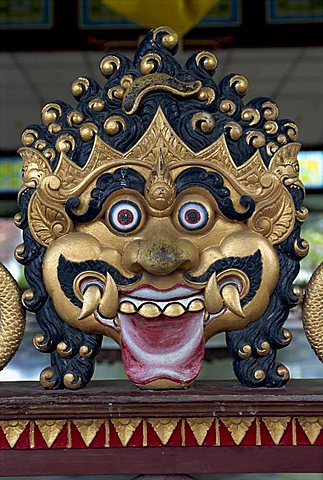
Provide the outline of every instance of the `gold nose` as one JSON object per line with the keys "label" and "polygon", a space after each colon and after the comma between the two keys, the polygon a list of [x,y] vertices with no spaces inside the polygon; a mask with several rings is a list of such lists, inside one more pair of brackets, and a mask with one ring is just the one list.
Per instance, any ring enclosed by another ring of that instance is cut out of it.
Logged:
{"label": "gold nose", "polygon": [[130,271],[136,273],[140,272],[144,270],[152,274],[159,275],[167,275],[177,270],[184,271],[192,270],[198,265],[199,257],[199,252],[197,246],[189,240],[175,238],[167,229],[156,232],[152,238],[145,240],[134,240],[127,245],[123,253],[122,260],[125,267]]}

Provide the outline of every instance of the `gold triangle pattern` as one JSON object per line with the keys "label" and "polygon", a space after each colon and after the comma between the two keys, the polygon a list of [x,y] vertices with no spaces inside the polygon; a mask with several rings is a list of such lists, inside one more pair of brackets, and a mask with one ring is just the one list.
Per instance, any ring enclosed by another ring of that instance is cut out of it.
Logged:
{"label": "gold triangle pattern", "polygon": [[73,420],[73,424],[75,425],[79,432],[83,440],[88,448],[96,436],[100,428],[104,422],[104,420],[88,419],[81,419],[77,420]]}
{"label": "gold triangle pattern", "polygon": [[298,420],[300,424],[311,444],[312,445],[315,443],[323,427],[323,416],[319,416],[321,417],[298,417]]}
{"label": "gold triangle pattern", "polygon": [[203,443],[205,439],[207,434],[211,427],[214,420],[212,417],[210,418],[188,418],[187,421],[190,427],[199,446],[201,446]]}
{"label": "gold triangle pattern", "polygon": [[236,445],[239,445],[242,441],[253,422],[255,418],[251,417],[243,417],[239,418],[233,417],[228,417],[224,418],[221,418],[221,420],[230,432],[233,439]]}
{"label": "gold triangle pattern", "polygon": [[168,442],[175,429],[178,424],[179,420],[178,418],[172,418],[166,417],[164,418],[148,418],[148,421],[151,425],[161,441],[163,445],[166,445]]}
{"label": "gold triangle pattern", "polygon": [[121,442],[124,447],[127,445],[133,434],[139,425],[142,421],[142,419],[140,418],[121,418],[117,419],[110,419],[113,424],[115,428]]}
{"label": "gold triangle pattern", "polygon": [[281,440],[283,435],[286,430],[287,427],[291,420],[291,417],[263,417],[262,419],[265,424],[270,435],[276,446],[277,445],[278,445]]}
{"label": "gold triangle pattern", "polygon": [[66,423],[66,420],[39,420],[35,422],[40,431],[41,434],[49,449],[50,448],[51,448],[58,436],[61,432],[63,428]]}
{"label": "gold triangle pattern", "polygon": [[11,420],[7,421],[2,421],[1,424],[2,429],[11,448],[13,448],[24,431],[27,426],[29,422],[28,420],[24,421],[24,420]]}

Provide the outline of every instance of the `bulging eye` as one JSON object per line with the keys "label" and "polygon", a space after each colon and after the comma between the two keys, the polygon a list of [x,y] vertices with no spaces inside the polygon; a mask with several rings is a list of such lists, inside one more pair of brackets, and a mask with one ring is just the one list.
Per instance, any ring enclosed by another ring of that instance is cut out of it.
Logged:
{"label": "bulging eye", "polygon": [[123,233],[127,233],[135,230],[139,225],[141,221],[142,217],[141,208],[133,202],[127,200],[123,200],[116,203],[110,208],[108,216],[109,222],[113,229],[119,232]]}
{"label": "bulging eye", "polygon": [[181,226],[186,229],[192,231],[202,229],[207,224],[209,219],[209,215],[207,210],[201,203],[195,202],[187,202],[181,206],[178,212],[178,219]]}

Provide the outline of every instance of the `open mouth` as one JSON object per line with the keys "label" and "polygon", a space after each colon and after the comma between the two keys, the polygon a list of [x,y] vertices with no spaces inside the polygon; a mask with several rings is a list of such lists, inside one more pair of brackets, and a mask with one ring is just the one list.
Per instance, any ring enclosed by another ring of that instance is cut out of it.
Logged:
{"label": "open mouth", "polygon": [[177,284],[168,289],[161,290],[149,285],[142,285],[131,290],[118,288],[108,273],[105,283],[88,277],[82,281],[80,290],[83,294],[83,308],[79,319],[86,318],[91,312],[99,323],[114,330],[120,339],[122,358],[126,373],[133,382],[141,386],[160,388],[175,388],[190,384],[199,373],[204,355],[204,328],[208,322],[221,315],[228,309],[240,316],[244,315],[241,308],[240,295],[244,293],[242,282],[229,271],[227,276],[222,278],[218,284],[214,273],[203,288],[192,287],[185,284]]}
{"label": "open mouth", "polygon": [[126,294],[121,293],[118,317],[120,321],[122,358],[127,375],[135,384],[146,385],[159,380],[161,386],[168,386],[169,382],[180,386],[192,382],[200,370],[204,354],[204,340],[203,329],[204,305],[200,291],[184,286],[176,286],[169,290],[157,290],[146,285]]}

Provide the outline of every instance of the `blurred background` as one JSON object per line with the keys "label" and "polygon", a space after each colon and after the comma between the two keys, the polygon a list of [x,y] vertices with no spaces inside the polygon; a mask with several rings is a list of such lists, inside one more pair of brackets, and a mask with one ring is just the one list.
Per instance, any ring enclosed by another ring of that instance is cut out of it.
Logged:
{"label": "blurred background", "polygon": [[[132,58],[140,40],[149,28],[164,25],[172,26],[180,34],[180,46],[177,58],[181,63],[196,50],[207,49],[215,50],[219,65],[214,77],[217,83],[228,73],[243,74],[249,81],[249,91],[246,102],[257,96],[271,97],[279,106],[281,118],[291,119],[299,126],[302,149],[299,157],[302,179],[307,191],[305,206],[310,210],[310,216],[303,229],[303,237],[310,242],[310,254],[302,261],[301,270],[296,283],[304,288],[314,270],[323,259],[323,0],[129,0],[0,0],[0,259],[17,279],[22,289],[27,287],[22,268],[13,258],[14,249],[21,241],[20,231],[13,225],[13,216],[17,211],[16,198],[21,182],[21,161],[16,152],[21,144],[20,135],[27,125],[40,122],[40,109],[50,101],[61,100],[71,104],[76,104],[69,88],[77,76],[91,76],[103,85],[104,80],[98,68],[101,58],[110,51],[117,50]],[[279,354],[279,359],[290,368],[292,378],[323,378],[323,366],[313,353],[302,330],[301,308],[296,307],[285,324],[293,333],[293,343]],[[29,314],[25,338],[15,358],[0,375],[0,381],[15,380],[37,380],[41,370],[49,364],[49,358],[33,349],[32,338],[38,330],[34,317]],[[200,379],[234,378],[223,335],[210,340]],[[126,378],[120,360],[118,347],[106,339],[96,367],[95,378]],[[285,475],[280,478],[323,479],[322,475]],[[266,479],[264,475],[249,476],[248,478]],[[246,478],[234,475],[229,478]]]}

